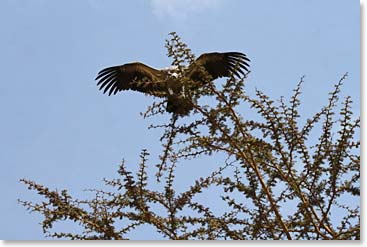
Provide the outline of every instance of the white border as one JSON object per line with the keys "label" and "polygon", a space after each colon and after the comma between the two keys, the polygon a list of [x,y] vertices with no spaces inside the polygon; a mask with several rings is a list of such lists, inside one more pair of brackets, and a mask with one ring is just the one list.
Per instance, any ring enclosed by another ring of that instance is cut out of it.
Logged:
{"label": "white border", "polygon": [[[45,246],[45,247],[53,245],[62,246],[84,246],[88,245],[109,246],[113,245],[134,246],[162,246],[160,245],[170,246],[173,244],[182,246],[191,245],[189,246],[217,245],[249,246],[276,245],[286,245],[293,246],[294,244],[299,245],[311,245],[316,247],[318,246],[335,244],[344,246],[350,244],[354,246],[365,245],[367,233],[365,225],[366,221],[365,217],[361,217],[361,236],[362,240],[360,242],[350,241],[297,241],[297,243],[290,241],[126,241],[122,242],[118,241],[6,241],[0,240],[0,246],[8,246],[15,247],[27,245],[28,246]],[[364,169],[364,154],[366,154],[367,149],[363,144],[367,132],[363,131],[365,128],[363,109],[367,109],[366,104],[366,99],[362,96],[366,96],[367,85],[365,87],[365,76],[363,71],[367,70],[366,64],[364,62],[366,55],[366,49],[363,49],[363,45],[367,40],[365,36],[366,32],[366,19],[365,15],[367,10],[367,0],[360,0],[361,8],[361,85],[361,110],[362,126],[361,130],[362,144],[361,150],[362,158],[361,173],[362,171],[361,188],[362,193],[361,200],[362,216],[364,216],[364,209],[366,205],[366,197],[364,197],[367,180],[363,175]],[[344,0],[348,2],[353,0]]]}

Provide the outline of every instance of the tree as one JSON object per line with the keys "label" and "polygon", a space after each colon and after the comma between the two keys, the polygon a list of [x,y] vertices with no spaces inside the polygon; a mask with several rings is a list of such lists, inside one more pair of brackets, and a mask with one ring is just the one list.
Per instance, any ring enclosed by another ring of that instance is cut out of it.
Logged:
{"label": "tree", "polygon": [[[360,118],[353,119],[352,99],[348,96],[338,105],[341,87],[347,77],[345,73],[329,95],[326,105],[307,120],[300,115],[300,96],[304,77],[299,81],[289,102],[283,97],[276,101],[269,98],[264,92],[257,90],[255,96],[248,95],[244,89],[245,76],[239,80],[232,77],[219,86],[210,81],[203,87],[193,91],[187,91],[187,103],[194,108],[189,116],[173,115],[168,123],[150,126],[164,130],[160,141],[163,147],[159,163],[154,169],[156,173],[150,174],[149,151],[143,150],[140,155],[139,171],[135,174],[128,170],[124,161],[119,167],[118,178],[103,181],[111,190],[91,190],[94,194],[94,199],[74,199],[67,190],[56,191],[26,179],[20,180],[32,190],[43,196],[43,201],[39,203],[19,200],[28,210],[39,213],[44,217],[41,223],[45,235],[54,238],[83,239],[127,239],[130,232],[137,230],[144,224],[152,226],[163,239],[231,239],[235,240],[256,239],[302,239],[309,240],[324,239],[360,239],[360,223],[359,190],[360,169],[359,138]],[[176,165],[190,159],[209,156],[215,154],[220,154],[226,157],[225,163],[207,177],[197,178],[190,188],[180,193],[175,190],[174,181],[179,174],[175,173]],[[165,42],[169,55],[180,74],[185,63],[193,60],[193,54],[175,33],[171,33],[171,38]],[[222,213],[214,212],[208,202],[196,200],[197,194],[206,192],[211,188],[215,188],[221,201],[227,205]],[[67,219],[83,227],[81,233],[54,232],[53,228],[56,222],[63,223]],[[153,103],[142,116],[149,118],[166,114],[163,101]],[[152,189],[150,179],[154,175],[156,183],[162,185],[160,189]],[[248,118],[250,111],[256,113],[252,120]],[[187,78],[182,78],[184,83],[191,84]],[[210,99],[210,104],[204,103]]]}

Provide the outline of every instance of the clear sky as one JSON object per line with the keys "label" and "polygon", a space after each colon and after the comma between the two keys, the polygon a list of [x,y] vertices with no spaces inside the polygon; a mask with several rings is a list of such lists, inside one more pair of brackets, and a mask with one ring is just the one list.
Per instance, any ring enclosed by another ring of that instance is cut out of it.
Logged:
{"label": "clear sky", "polygon": [[[0,64],[1,72],[0,95],[0,164],[1,168],[0,239],[44,239],[38,222],[40,218],[37,214],[29,214],[16,202],[18,198],[36,200],[37,196],[17,181],[21,178],[27,178],[57,189],[68,188],[73,196],[81,196],[84,188],[99,187],[103,178],[116,178],[117,165],[123,158],[127,160],[129,168],[135,170],[141,148],[148,148],[154,157],[160,152],[159,132],[146,130],[151,120],[143,120],[139,114],[152,102],[152,98],[134,92],[126,92],[110,98],[98,91],[94,81],[96,73],[104,67],[134,61],[140,61],[156,67],[167,67],[171,62],[165,55],[164,41],[172,31],[176,31],[197,55],[203,52],[216,51],[240,51],[246,53],[251,60],[251,73],[246,87],[250,90],[257,88],[278,99],[281,95],[289,96],[301,76],[306,75],[303,112],[307,118],[326,102],[327,93],[345,72],[350,72],[342,95],[351,95],[354,100],[354,107],[358,112],[360,105],[360,48],[359,0],[266,0],[262,1],[242,0],[142,0],[135,1],[69,0],[58,1],[37,0],[28,1],[14,0],[0,0]],[[191,165],[199,175],[207,175],[211,170],[202,161]],[[184,178],[192,169],[181,168],[180,173]],[[189,182],[183,181],[181,187],[189,186]]]}

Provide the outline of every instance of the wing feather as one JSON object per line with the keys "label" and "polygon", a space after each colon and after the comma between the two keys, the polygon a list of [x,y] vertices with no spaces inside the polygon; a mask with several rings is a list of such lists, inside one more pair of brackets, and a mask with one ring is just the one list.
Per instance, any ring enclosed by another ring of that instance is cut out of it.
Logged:
{"label": "wing feather", "polygon": [[249,71],[249,66],[248,62],[250,61],[245,54],[238,52],[229,52],[221,53],[215,52],[213,53],[205,53],[200,56],[194,63],[189,66],[188,70],[188,74],[191,79],[200,81],[202,76],[204,76],[200,72],[200,66],[202,66],[205,70],[211,77],[214,80],[221,77],[228,77],[232,74],[239,78],[243,75],[247,72]]}
{"label": "wing feather", "polygon": [[109,79],[111,77],[116,76],[118,72],[113,72],[106,74],[100,77],[101,78],[96,78],[96,80],[99,80],[97,84],[98,85],[99,85],[104,82],[104,81]]}
{"label": "wing feather", "polygon": [[100,86],[99,90],[103,91],[104,94],[113,95],[120,91],[129,89],[153,95],[158,96],[163,96],[160,94],[164,94],[164,74],[159,70],[157,70],[146,65],[145,64],[136,62],[137,63],[131,63],[118,66],[109,67],[104,69],[99,72],[96,78],[97,82],[97,86]]}
{"label": "wing feather", "polygon": [[98,85],[100,85],[100,90],[108,84],[111,80],[115,78],[116,74],[110,74],[106,76],[101,79],[97,84]]}

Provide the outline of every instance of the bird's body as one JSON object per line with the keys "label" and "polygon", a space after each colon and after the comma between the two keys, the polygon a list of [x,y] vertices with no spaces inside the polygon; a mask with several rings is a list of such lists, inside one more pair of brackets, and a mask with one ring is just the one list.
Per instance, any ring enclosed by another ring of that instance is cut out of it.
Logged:
{"label": "bird's body", "polygon": [[[177,67],[169,67],[162,69],[156,69],[139,62],[135,62],[106,68],[100,71],[96,79],[101,90],[109,95],[114,95],[118,92],[125,90],[133,90],[154,96],[167,98],[167,111],[182,114],[187,114],[190,109],[186,106],[180,109],[180,104],[183,104],[182,96],[183,86],[180,80]],[[207,53],[203,54],[185,69],[182,76],[187,78],[194,83],[193,88],[201,86],[208,81],[207,75],[211,81],[221,77],[228,77],[232,75],[239,77],[245,74],[243,70],[248,71],[248,62],[250,61],[245,54],[237,52],[229,52],[225,53]]]}

